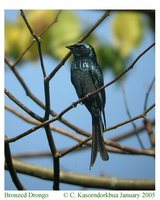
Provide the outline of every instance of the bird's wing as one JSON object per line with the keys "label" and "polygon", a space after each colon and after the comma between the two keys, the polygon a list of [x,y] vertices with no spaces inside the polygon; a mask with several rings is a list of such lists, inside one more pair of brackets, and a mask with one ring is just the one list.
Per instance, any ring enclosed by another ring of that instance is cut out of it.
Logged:
{"label": "bird's wing", "polygon": [[[101,70],[98,65],[95,66],[94,64],[90,69],[89,71],[90,75],[90,76],[92,79],[94,86],[96,90],[103,86],[104,84],[103,79],[103,75]],[[96,99],[97,101],[97,103],[103,114],[103,118],[105,127],[106,127],[106,121],[104,109],[105,105],[106,98],[105,94],[105,90],[104,89],[102,90],[99,92],[98,91],[98,95]]]}
{"label": "bird's wing", "polygon": [[[103,79],[103,75],[101,69],[100,70],[99,66],[95,65],[97,66],[92,66],[89,71],[91,79],[92,79],[94,86],[96,90],[103,86],[104,84]],[[99,103],[101,108],[104,108],[105,104],[105,90],[103,89],[104,90],[100,90],[102,91],[98,93],[99,99]]]}

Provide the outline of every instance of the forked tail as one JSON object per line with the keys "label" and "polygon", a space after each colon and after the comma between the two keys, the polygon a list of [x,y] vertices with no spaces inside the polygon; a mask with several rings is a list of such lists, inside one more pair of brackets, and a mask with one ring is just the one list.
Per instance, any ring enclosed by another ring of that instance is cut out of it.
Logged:
{"label": "forked tail", "polygon": [[102,121],[101,116],[95,117],[96,116],[92,116],[92,144],[91,153],[90,168],[94,165],[97,155],[97,153],[99,150],[102,160],[108,160],[109,158],[108,154],[105,148],[105,145],[104,140],[102,135],[104,128]]}

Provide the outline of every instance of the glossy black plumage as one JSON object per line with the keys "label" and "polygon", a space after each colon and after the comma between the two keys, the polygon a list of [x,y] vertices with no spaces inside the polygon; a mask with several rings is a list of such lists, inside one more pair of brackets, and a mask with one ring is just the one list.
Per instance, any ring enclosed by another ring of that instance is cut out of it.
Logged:
{"label": "glossy black plumage", "polygon": [[[71,65],[71,79],[72,83],[74,86],[76,91],[79,98],[83,97],[87,94],[93,92],[99,88],[104,84],[102,71],[101,70],[97,62],[97,60],[95,52],[92,46],[88,44],[84,43],[77,43],[77,44],[69,46],[66,47],[69,48],[73,54],[74,58],[74,60]],[[99,151],[102,159],[104,160],[108,160],[109,159],[107,151],[105,150],[105,146],[102,134],[104,130],[104,127],[106,127],[106,123],[104,110],[106,98],[105,100],[105,90],[103,90],[99,92],[99,93],[87,98],[83,103],[87,108],[91,114],[92,118],[92,147],[91,154],[90,167],[92,167],[96,159],[97,153]],[[102,114],[103,116],[103,122],[102,119]]]}

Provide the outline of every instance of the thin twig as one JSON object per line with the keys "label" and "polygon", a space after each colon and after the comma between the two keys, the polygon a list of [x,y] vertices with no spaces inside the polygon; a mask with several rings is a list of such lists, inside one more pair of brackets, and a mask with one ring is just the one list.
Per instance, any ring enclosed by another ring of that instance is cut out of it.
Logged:
{"label": "thin twig", "polygon": [[49,119],[50,111],[50,93],[49,80],[48,82],[45,78],[44,80],[44,87],[45,101],[45,110],[44,121],[48,120]]}
{"label": "thin twig", "polygon": [[28,108],[23,104],[14,96],[13,97],[13,93],[12,95],[5,87],[5,94],[14,102],[27,113],[32,117],[37,120],[41,122],[42,122],[42,118]]}
{"label": "thin twig", "polygon": [[45,76],[46,78],[46,74],[44,64],[42,55],[41,42],[41,38],[37,36],[31,27],[31,26],[28,21],[25,15],[23,10],[20,10],[21,14],[22,17],[24,21],[30,32],[30,33],[36,41],[37,43],[38,49],[40,60],[41,65],[44,78]]}
{"label": "thin twig", "polygon": [[[23,57],[32,46],[35,42],[35,40],[33,40],[21,54],[17,59],[12,66],[13,66],[13,68],[18,64]],[[58,18],[60,14],[60,11],[59,11],[56,16],[54,20],[43,30],[42,31],[38,36],[39,37],[43,36],[49,28],[53,26],[54,24],[58,22]]]}
{"label": "thin twig", "polygon": [[141,118],[145,118],[148,112],[150,112],[155,106],[155,104],[152,104],[149,108],[145,110],[142,114],[138,115],[135,117],[131,119],[130,119],[118,124],[118,125],[113,126],[109,128],[107,128],[104,130],[105,132],[108,131],[115,129],[121,126],[129,123],[136,120]]}
{"label": "thin twig", "polygon": [[61,14],[62,10],[59,10],[56,15],[55,19],[46,27],[42,30],[38,36],[39,37],[43,36],[48,30],[50,28],[56,23],[58,22],[59,15]]}
{"label": "thin twig", "polygon": [[49,124],[47,124],[46,126],[45,124],[45,129],[48,142],[52,155],[53,159],[53,171],[55,175],[53,178],[53,190],[59,190],[59,182],[60,184],[59,177],[60,176],[59,173],[60,173],[59,158],[57,158],[57,151],[53,138]]}
{"label": "thin twig", "polygon": [[155,151],[152,149],[144,149],[132,148],[127,146],[121,145],[114,141],[110,140],[106,140],[105,144],[106,142],[106,144],[111,146],[125,151],[131,154],[138,154],[142,155],[155,156]]}
{"label": "thin twig", "polygon": [[[124,102],[127,114],[128,114],[129,119],[133,118],[132,117],[130,112],[129,109],[127,102],[127,99],[125,94],[125,90],[123,84],[121,84],[123,97],[124,98]],[[133,127],[138,141],[142,149],[144,149],[144,146],[138,133],[137,128],[137,127],[134,121],[132,122],[131,123]]]}
{"label": "thin twig", "polygon": [[[150,142],[152,147],[155,147],[155,138],[153,130],[153,127],[151,121],[149,119],[145,118],[144,121],[144,126],[145,126],[149,136]],[[155,77],[154,77],[147,91],[144,103],[144,111],[147,106],[149,95],[153,86],[153,85],[155,81]]]}
{"label": "thin twig", "polygon": [[[144,121],[144,126],[145,126],[148,133],[148,134],[150,141],[152,147],[155,147],[155,136],[153,131],[153,127],[151,121],[149,119],[145,118]],[[155,77],[154,77],[147,91],[144,103],[144,111],[147,106],[149,95],[153,86],[153,85],[155,81]]]}
{"label": "thin twig", "polygon": [[[155,152],[154,149],[141,149],[133,148],[126,146],[118,144],[118,143],[111,140],[106,140],[105,143],[107,146],[106,150],[109,152],[125,154],[131,154],[140,155],[155,156]],[[57,155],[57,157],[62,157],[78,149],[79,148],[83,148],[81,147],[85,144],[90,144],[91,147],[91,143],[87,143],[92,139],[92,136],[88,137],[87,139],[83,140],[82,140],[77,144],[72,147],[68,148],[67,150],[61,151]],[[115,147],[113,148],[110,147]],[[114,149],[115,148],[117,149]],[[122,151],[119,151],[120,150]]]}
{"label": "thin twig", "polygon": [[45,77],[46,77],[46,73],[43,60],[42,53],[41,42],[41,38],[36,35],[28,21],[22,9],[21,11],[20,9],[21,15],[27,27],[30,32],[30,33],[35,40],[36,40],[38,48],[39,56],[42,69],[43,75]]}
{"label": "thin twig", "polygon": [[[117,141],[122,140],[135,135],[135,130],[130,130],[132,131],[128,131],[124,133],[120,133],[120,134],[115,136],[110,139],[113,141]],[[142,133],[146,128],[144,126],[140,126],[142,127],[137,128],[137,131],[138,133]],[[152,120],[151,122],[153,127],[155,124],[155,120]]]}
{"label": "thin twig", "polygon": [[149,96],[150,93],[154,83],[155,83],[155,77],[154,77],[150,85],[149,86],[148,90],[147,90],[145,99],[144,104],[144,110],[146,110]]}
{"label": "thin twig", "polygon": [[147,118],[145,118],[143,122],[145,127],[146,127],[146,129],[148,133],[149,139],[152,147],[155,147],[155,137],[152,124],[150,120]]}

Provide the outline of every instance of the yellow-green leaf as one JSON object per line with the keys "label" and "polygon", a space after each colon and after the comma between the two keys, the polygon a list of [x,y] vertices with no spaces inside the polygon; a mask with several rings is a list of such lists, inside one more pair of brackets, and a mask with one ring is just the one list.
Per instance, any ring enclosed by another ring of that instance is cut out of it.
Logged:
{"label": "yellow-green leaf", "polygon": [[69,50],[64,47],[66,46],[74,43],[78,40],[81,33],[80,25],[80,21],[76,14],[74,12],[70,11],[62,11],[59,17],[58,23],[55,24],[53,28],[49,31],[50,35],[48,45],[49,45],[49,49],[52,55],[56,58],[61,59],[68,51]]}
{"label": "yellow-green leaf", "polygon": [[143,17],[141,14],[141,13],[134,11],[123,11],[117,13],[113,22],[113,35],[115,47],[119,50],[120,55],[123,57],[127,57],[131,52],[141,41],[143,35],[144,29],[143,21]]}

